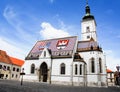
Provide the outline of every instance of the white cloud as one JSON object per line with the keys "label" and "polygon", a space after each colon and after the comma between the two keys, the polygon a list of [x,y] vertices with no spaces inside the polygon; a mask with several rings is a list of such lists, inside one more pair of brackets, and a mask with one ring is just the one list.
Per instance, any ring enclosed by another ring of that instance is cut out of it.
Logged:
{"label": "white cloud", "polygon": [[40,34],[44,39],[57,38],[70,36],[71,35],[67,32],[61,29],[57,29],[53,27],[50,23],[45,22],[41,23],[42,30],[41,28],[40,33]]}
{"label": "white cloud", "polygon": [[106,60],[107,68],[110,69],[114,71],[116,71],[116,65],[120,65],[120,58],[115,56],[114,51],[110,50],[105,50],[106,54]]}
{"label": "white cloud", "polygon": [[[34,31],[34,28],[29,27],[28,29],[27,27],[27,31],[25,27],[24,29],[25,25],[26,27],[25,22],[27,25],[28,21],[27,19],[25,20],[22,19],[25,18],[23,19],[27,18],[32,21],[33,20],[29,17],[31,16],[24,13],[21,14],[21,12],[19,12],[14,8],[11,6],[6,6],[4,10],[3,15],[4,17],[11,27],[12,28],[14,29],[12,31],[11,29],[11,34],[12,32],[14,37],[15,36],[18,38],[15,38],[23,41],[26,41],[28,43],[32,41],[28,40],[32,38],[31,37],[34,39],[33,35],[34,37],[34,35],[31,30],[31,33],[30,30],[33,29]],[[27,17],[22,17],[25,16]]]}
{"label": "white cloud", "polygon": [[24,51],[20,49],[20,48],[13,45],[4,39],[2,38],[0,38],[0,50],[2,50],[6,51],[7,54],[13,57],[15,57],[19,58],[24,59],[25,55],[24,57]]}

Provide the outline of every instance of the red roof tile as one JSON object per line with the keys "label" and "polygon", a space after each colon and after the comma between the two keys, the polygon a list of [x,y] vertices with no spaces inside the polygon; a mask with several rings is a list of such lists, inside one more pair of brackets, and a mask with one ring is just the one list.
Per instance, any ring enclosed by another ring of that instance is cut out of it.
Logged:
{"label": "red roof tile", "polygon": [[0,62],[6,63],[9,64],[13,64],[18,66],[22,66],[24,63],[24,61],[13,57],[8,56],[6,52],[2,50],[0,50]]}
{"label": "red roof tile", "polygon": [[13,57],[10,57],[12,64],[16,65],[21,66],[24,64],[24,61]]}
{"label": "red roof tile", "polygon": [[0,62],[6,63],[9,64],[11,63],[11,61],[9,57],[6,53],[5,51],[1,50],[0,51]]}

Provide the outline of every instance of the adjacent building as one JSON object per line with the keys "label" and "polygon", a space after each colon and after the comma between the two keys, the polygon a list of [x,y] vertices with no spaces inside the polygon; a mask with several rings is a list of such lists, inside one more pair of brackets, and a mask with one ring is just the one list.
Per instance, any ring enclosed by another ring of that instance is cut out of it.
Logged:
{"label": "adjacent building", "polygon": [[2,50],[0,50],[0,78],[3,79],[8,79],[19,80],[20,77],[21,67],[23,65],[24,61],[13,57],[8,56],[6,52]]}
{"label": "adjacent building", "polygon": [[114,86],[115,84],[115,80],[114,76],[115,72],[109,69],[107,69],[107,76],[108,86]]}
{"label": "adjacent building", "polygon": [[85,14],[82,19],[81,24],[81,40],[78,40],[78,36],[75,36],[60,38],[49,39],[37,41],[36,43],[26,57],[24,65],[21,67],[23,67],[26,74],[24,77],[24,81],[47,82],[45,83],[55,84],[66,85],[85,86],[107,86],[107,82],[106,63],[105,56],[102,49],[99,44],[97,39],[96,22],[96,21],[93,15],[91,15],[89,5],[87,4],[85,8]]}

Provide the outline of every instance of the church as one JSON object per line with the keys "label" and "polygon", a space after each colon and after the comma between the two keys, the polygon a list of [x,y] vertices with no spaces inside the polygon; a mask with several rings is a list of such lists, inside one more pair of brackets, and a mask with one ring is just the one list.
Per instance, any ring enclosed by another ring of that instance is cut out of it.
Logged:
{"label": "church", "polygon": [[81,86],[91,86],[96,87],[107,86],[107,80],[106,67],[106,63],[105,56],[102,49],[99,45],[97,38],[96,23],[96,21],[93,15],[91,15],[90,10],[88,3],[87,2],[85,9],[85,14],[82,19],[81,24],[81,39],[79,42],[78,37],[79,36],[75,36],[60,38],[49,39],[37,41],[31,50],[25,58],[25,62],[22,68],[24,68],[25,75],[24,76],[24,81],[28,81],[39,82],[43,83],[64,85]]}

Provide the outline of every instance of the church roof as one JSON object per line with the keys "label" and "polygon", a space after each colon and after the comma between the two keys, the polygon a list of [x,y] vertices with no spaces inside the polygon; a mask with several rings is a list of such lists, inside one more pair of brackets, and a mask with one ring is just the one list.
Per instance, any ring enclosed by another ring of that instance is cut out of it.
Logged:
{"label": "church roof", "polygon": [[48,48],[50,50],[52,58],[59,58],[68,57],[72,57],[73,51],[76,43],[77,37],[78,36],[74,36],[70,37],[60,38],[52,39],[37,41],[37,42],[29,53],[25,59],[28,60],[35,59],[39,59],[39,57],[41,54],[44,48]]}
{"label": "church roof", "polygon": [[95,39],[91,38],[89,41],[79,41],[77,46],[77,50],[78,52],[91,51],[101,51],[102,53],[102,48],[100,47],[99,46],[97,42],[93,40]]}
{"label": "church roof", "polygon": [[74,62],[79,61],[80,62],[84,62],[85,64],[85,62],[81,56],[80,57],[79,53],[75,53],[74,56]]}

